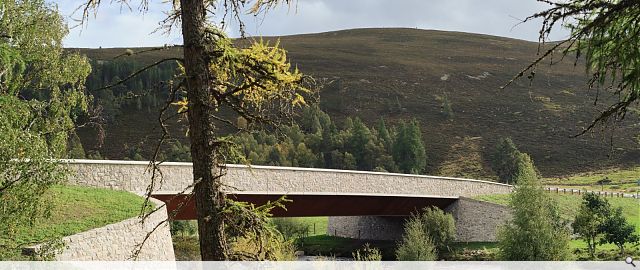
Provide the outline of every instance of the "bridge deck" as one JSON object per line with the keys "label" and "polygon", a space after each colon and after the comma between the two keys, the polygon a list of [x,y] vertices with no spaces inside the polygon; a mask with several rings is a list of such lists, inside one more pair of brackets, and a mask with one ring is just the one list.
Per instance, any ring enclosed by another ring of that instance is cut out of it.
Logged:
{"label": "bridge deck", "polygon": [[[430,206],[434,206],[444,209],[456,201],[458,197],[442,197],[414,196],[403,194],[390,195],[368,194],[337,194],[317,193],[291,194],[286,193],[286,198],[293,201],[285,203],[286,209],[273,209],[272,214],[277,217],[330,216],[407,216],[420,209]],[[176,219],[181,220],[196,219],[195,202],[186,195],[164,194],[154,194],[153,197],[166,202],[169,211],[176,211]],[[230,194],[233,199],[260,205],[276,200],[285,194],[244,193]]]}

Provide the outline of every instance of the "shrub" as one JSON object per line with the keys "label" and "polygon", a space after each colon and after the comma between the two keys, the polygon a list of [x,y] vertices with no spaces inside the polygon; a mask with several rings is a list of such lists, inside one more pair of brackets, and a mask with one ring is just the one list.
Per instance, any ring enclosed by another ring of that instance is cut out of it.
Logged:
{"label": "shrub", "polygon": [[437,258],[435,245],[425,230],[422,221],[422,219],[417,216],[412,216],[405,224],[404,233],[401,241],[398,245],[398,249],[396,251],[396,256],[399,261],[432,261]]}
{"label": "shrub", "polygon": [[258,243],[253,235],[249,234],[245,237],[239,237],[231,244],[234,255],[231,260],[254,260],[261,261],[265,260],[278,261],[296,261],[295,246],[292,241],[285,240],[282,236],[276,233],[268,236],[266,235],[259,240],[263,243]]}
{"label": "shrub", "polygon": [[352,255],[355,261],[381,261],[382,259],[382,255],[379,249],[374,247],[372,247],[367,243],[360,249],[358,249],[352,253]]}
{"label": "shrub", "polygon": [[456,230],[455,226],[455,222],[452,215],[446,213],[442,210],[436,207],[431,207],[423,210],[423,213],[419,216],[422,222],[423,229],[430,238],[435,246],[437,251],[440,255],[450,251],[451,244],[455,239]]}
{"label": "shrub", "polygon": [[196,232],[196,226],[194,221],[189,221],[177,220],[170,223],[170,231],[173,236],[175,236],[179,235],[182,237],[194,235]]}

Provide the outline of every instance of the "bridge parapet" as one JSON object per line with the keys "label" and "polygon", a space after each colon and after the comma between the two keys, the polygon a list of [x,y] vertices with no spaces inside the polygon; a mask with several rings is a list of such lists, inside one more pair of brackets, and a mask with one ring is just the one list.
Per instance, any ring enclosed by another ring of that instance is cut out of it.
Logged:
{"label": "bridge parapet", "polygon": [[[323,193],[330,194],[337,193],[364,194],[400,194],[426,196],[459,197],[470,197],[487,194],[509,193],[513,186],[488,181],[458,178],[387,173],[308,168],[234,165],[230,164],[223,179],[227,185],[241,192],[253,192],[265,194],[310,193],[316,194]],[[62,161],[73,173],[69,180],[71,184],[131,191],[140,193],[145,192],[150,182],[149,162],[142,161],[96,160],[64,160]],[[154,189],[154,193],[161,194],[179,193],[187,188],[193,181],[191,163],[177,162],[166,162],[160,165],[163,182]]]}

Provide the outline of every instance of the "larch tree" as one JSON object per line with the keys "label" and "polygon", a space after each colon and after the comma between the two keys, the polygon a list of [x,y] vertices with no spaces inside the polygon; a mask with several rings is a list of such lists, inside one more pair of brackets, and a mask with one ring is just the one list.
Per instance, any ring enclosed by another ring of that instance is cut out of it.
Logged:
{"label": "larch tree", "polygon": [[[597,89],[598,93],[594,103],[604,99],[598,97],[604,95],[614,99],[579,135],[584,134],[599,124],[605,125],[609,122],[622,120],[630,109],[637,107],[640,96],[640,47],[636,44],[640,44],[640,3],[636,0],[576,0],[568,1],[546,0],[537,0],[550,6],[550,7],[525,19],[525,21],[539,19],[543,21],[540,31],[538,57],[513,78],[507,85],[528,74],[529,79],[535,78],[537,66],[547,59],[554,63],[554,59],[563,59],[567,56],[574,57],[576,65],[581,58],[585,60],[585,71],[589,75],[588,86]],[[547,43],[549,36],[553,30],[558,28],[564,28],[570,31],[568,38],[554,43]],[[558,54],[562,57],[554,56]]]}
{"label": "larch tree", "polygon": [[[186,91],[186,99],[171,101],[180,107],[177,113],[186,113],[189,125],[188,133],[191,144],[191,155],[193,162],[193,195],[195,200],[202,260],[257,259],[271,259],[268,255],[252,256],[234,253],[231,249],[231,237],[252,237],[262,244],[264,239],[259,229],[267,222],[252,215],[252,210],[269,210],[262,207],[257,208],[231,201],[225,194],[227,188],[221,179],[225,172],[224,162],[232,153],[232,141],[218,134],[218,129],[222,124],[236,128],[235,121],[237,116],[243,117],[250,126],[271,124],[290,115],[296,107],[305,104],[304,95],[309,92],[311,81],[297,70],[292,68],[283,49],[279,48],[277,43],[273,45],[260,41],[241,47],[225,36],[220,27],[209,20],[214,15],[230,16],[238,21],[243,29],[240,14],[247,8],[249,13],[256,14],[266,11],[281,2],[277,0],[226,0],[222,1],[206,0],[170,0],[172,11],[164,22],[170,28],[179,23],[183,39],[183,58],[179,60],[183,74],[173,88],[172,99],[177,91]],[[101,0],[87,0],[81,9],[85,19],[100,6]],[[150,0],[139,0],[142,12],[146,10]],[[220,110],[231,110],[236,114],[232,117],[223,114]],[[149,188],[149,193],[158,183],[154,179]],[[124,5],[133,1],[117,0]],[[222,8],[223,14],[212,14]],[[239,220],[243,215],[247,215],[245,220]],[[150,165],[157,169],[153,160]]]}

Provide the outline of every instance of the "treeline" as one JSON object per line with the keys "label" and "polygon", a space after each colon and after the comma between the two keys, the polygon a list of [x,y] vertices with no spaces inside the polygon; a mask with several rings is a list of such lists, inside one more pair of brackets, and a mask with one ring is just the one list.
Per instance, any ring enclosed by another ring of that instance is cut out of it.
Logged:
{"label": "treeline", "polygon": [[426,153],[422,138],[420,127],[418,121],[401,122],[397,125],[388,127],[383,118],[375,126],[370,127],[358,118],[346,118],[342,125],[338,125],[325,113],[316,106],[311,106],[304,109],[297,124],[281,128],[282,134],[278,135],[264,131],[239,135],[235,140],[246,158],[251,164],[262,165],[328,168],[387,172],[410,173],[419,174],[424,172],[426,164]]}
{"label": "treeline", "polygon": [[[125,110],[145,110],[149,112],[161,105],[168,98],[168,89],[165,84],[160,82],[165,82],[173,77],[176,70],[177,64],[170,62],[165,62],[149,69],[121,83],[120,82],[145,66],[138,61],[123,59],[110,60],[112,61],[96,60],[91,60],[92,71],[86,81],[86,86],[89,92],[94,98],[94,105],[102,107],[102,115],[107,121],[112,120]],[[112,85],[116,85],[108,88],[104,87]]]}

